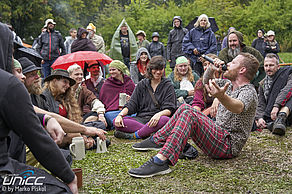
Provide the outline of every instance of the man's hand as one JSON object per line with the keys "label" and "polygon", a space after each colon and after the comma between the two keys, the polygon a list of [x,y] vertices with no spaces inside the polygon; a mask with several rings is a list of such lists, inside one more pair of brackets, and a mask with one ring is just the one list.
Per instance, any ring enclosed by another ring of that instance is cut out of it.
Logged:
{"label": "man's hand", "polygon": [[265,120],[263,118],[259,118],[261,119],[256,120],[256,123],[257,127],[258,127],[262,129],[266,128],[267,127],[266,124]]}
{"label": "man's hand", "polygon": [[83,133],[84,135],[93,136],[97,135],[101,138],[99,139],[105,140],[106,138],[105,134],[107,134],[107,132],[101,129],[93,127],[86,127],[86,129],[84,133]]}
{"label": "man's hand", "polygon": [[279,111],[279,108],[277,107],[273,107],[272,111],[271,112],[271,119],[274,120],[277,118],[277,115]]}
{"label": "man's hand", "polygon": [[216,98],[215,98],[212,104],[210,111],[210,116],[214,118],[215,117],[216,117],[217,112],[219,104],[220,104],[220,101]]}
{"label": "man's hand", "polygon": [[212,61],[214,61],[214,66],[220,69],[221,71],[222,69],[222,65],[226,63],[218,58],[216,58]]}
{"label": "man's hand", "polygon": [[75,177],[73,181],[70,183],[66,185],[70,188],[70,189],[73,194],[78,194],[77,179],[76,174]]}
{"label": "man's hand", "polygon": [[60,125],[55,118],[50,118],[47,123],[46,129],[47,131],[55,142],[57,144],[61,144],[63,140],[65,133]]}
{"label": "man's hand", "polygon": [[210,80],[209,79],[209,84],[205,84],[206,89],[209,94],[214,97],[219,99],[219,100],[224,96],[226,91],[228,88],[230,84],[229,82],[225,84],[225,86],[221,88],[217,85],[214,79]]}
{"label": "man's hand", "polygon": [[156,113],[150,120],[147,125],[149,126],[147,127],[155,127],[158,123],[160,119],[161,116],[160,113]]}
{"label": "man's hand", "polygon": [[194,54],[196,55],[200,55],[199,51],[195,48],[193,51]]}

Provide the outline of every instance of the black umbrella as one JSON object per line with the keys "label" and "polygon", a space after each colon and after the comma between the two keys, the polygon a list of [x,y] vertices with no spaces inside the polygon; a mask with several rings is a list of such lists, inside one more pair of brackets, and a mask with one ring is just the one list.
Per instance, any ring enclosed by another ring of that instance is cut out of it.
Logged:
{"label": "black umbrella", "polygon": [[[215,18],[211,17],[208,18],[211,26],[210,26],[212,30],[214,33],[219,30],[219,29],[216,23]],[[198,16],[196,16],[196,18],[194,20],[190,21],[188,25],[185,27],[190,31],[193,27],[194,29],[194,25],[198,19]]]}
{"label": "black umbrella", "polygon": [[15,48],[14,54],[14,58],[17,59],[21,58],[22,57],[26,57],[30,60],[37,66],[41,66],[41,62],[43,58],[40,55],[35,49],[25,47],[16,42],[14,42],[14,50]]}

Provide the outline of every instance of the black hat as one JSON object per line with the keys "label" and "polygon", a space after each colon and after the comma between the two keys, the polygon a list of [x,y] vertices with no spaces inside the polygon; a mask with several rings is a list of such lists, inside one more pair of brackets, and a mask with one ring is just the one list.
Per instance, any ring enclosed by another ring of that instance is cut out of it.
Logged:
{"label": "black hat", "polygon": [[59,69],[54,69],[56,70],[52,71],[52,74],[44,79],[44,82],[50,81],[56,78],[64,78],[69,80],[70,82],[70,86],[72,86],[77,82],[74,79],[70,78],[69,73],[67,70]]}
{"label": "black hat", "polygon": [[153,32],[152,37],[152,38],[155,37],[160,37],[158,32]]}
{"label": "black hat", "polygon": [[34,63],[27,58],[26,57],[22,57],[17,60],[20,62],[20,63],[22,67],[23,74],[24,74],[37,70],[41,70],[41,67],[37,67]]}

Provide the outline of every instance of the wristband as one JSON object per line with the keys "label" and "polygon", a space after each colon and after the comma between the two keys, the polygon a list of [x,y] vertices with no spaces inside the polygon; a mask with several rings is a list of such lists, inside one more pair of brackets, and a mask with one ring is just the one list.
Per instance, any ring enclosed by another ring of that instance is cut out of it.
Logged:
{"label": "wristband", "polygon": [[54,117],[47,116],[44,121],[44,127],[46,127],[48,122],[51,118],[52,118]]}

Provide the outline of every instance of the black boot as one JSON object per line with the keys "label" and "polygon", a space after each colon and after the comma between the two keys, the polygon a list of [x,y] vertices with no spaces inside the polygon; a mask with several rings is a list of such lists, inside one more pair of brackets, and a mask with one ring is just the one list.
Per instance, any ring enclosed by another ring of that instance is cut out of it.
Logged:
{"label": "black boot", "polygon": [[283,136],[281,135],[285,135],[286,128],[286,124],[287,114],[284,112],[280,112],[277,117],[275,121],[273,126],[273,130],[272,133],[278,135]]}
{"label": "black boot", "polygon": [[274,122],[270,122],[266,124],[266,128],[271,132],[273,131]]}

